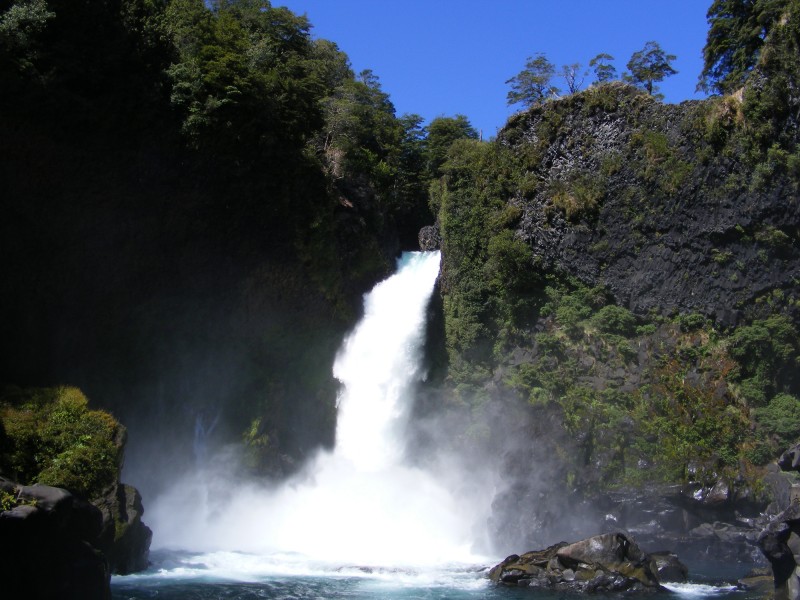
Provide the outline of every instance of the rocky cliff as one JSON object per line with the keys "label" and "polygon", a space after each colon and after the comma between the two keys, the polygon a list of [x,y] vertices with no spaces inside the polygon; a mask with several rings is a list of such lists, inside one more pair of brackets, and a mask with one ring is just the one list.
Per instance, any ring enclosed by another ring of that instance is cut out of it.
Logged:
{"label": "rocky cliff", "polygon": [[518,193],[510,202],[521,210],[516,235],[532,249],[538,268],[573,276],[591,287],[601,284],[618,304],[638,314],[690,312],[705,314],[724,326],[736,324],[757,299],[778,289],[796,297],[800,252],[795,242],[800,215],[795,181],[779,177],[769,183],[753,181],[751,168],[729,148],[719,150],[709,131],[728,126],[737,101],[733,99],[666,105],[629,87],[616,84],[604,89],[596,88],[566,100],[511,118],[498,142],[524,158],[524,169],[540,182],[530,194]]}
{"label": "rocky cliff", "polygon": [[[438,385],[450,412],[469,412],[461,447],[479,443],[486,453],[503,457],[494,472],[507,485],[496,494],[493,522],[496,539],[524,547],[619,524],[647,537],[668,531],[684,540],[721,548],[738,539],[741,559],[759,555],[755,543],[760,526],[753,521],[783,488],[769,477],[767,465],[800,435],[800,382],[796,376],[800,257],[798,114],[798,15],[793,13],[774,32],[746,87],[730,96],[668,106],[623,83],[603,84],[513,116],[492,144],[456,143],[451,149],[443,179],[432,188],[432,202],[438,213],[443,258],[442,279],[443,343],[447,366]],[[424,240],[435,240],[435,232],[425,231]]]}

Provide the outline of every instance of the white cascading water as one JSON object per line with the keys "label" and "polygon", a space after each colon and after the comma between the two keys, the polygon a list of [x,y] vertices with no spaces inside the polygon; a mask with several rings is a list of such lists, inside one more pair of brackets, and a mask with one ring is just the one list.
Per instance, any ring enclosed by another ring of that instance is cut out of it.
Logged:
{"label": "white cascading water", "polygon": [[421,359],[426,310],[439,269],[439,253],[405,253],[397,273],[376,286],[365,298],[365,315],[355,330],[347,337],[334,364],[334,374],[344,385],[338,403],[337,441],[333,452],[320,454],[304,473],[280,487],[267,489],[257,484],[224,483],[225,478],[207,471],[186,480],[155,501],[146,518],[155,532],[154,546],[210,553],[204,562],[211,563],[213,553],[242,552],[265,558],[255,570],[262,569],[277,556],[296,557],[319,564],[415,567],[471,562],[476,559],[470,551],[471,524],[464,501],[460,503],[433,475],[404,463],[405,432],[414,384],[422,378]]}
{"label": "white cascading water", "polygon": [[334,364],[334,376],[345,386],[339,401],[335,454],[365,472],[385,470],[403,462],[406,418],[411,401],[409,388],[420,379],[420,356],[425,324],[425,312],[439,269],[439,254],[407,253],[396,274],[376,286],[365,299],[365,314],[357,328],[345,341]]}

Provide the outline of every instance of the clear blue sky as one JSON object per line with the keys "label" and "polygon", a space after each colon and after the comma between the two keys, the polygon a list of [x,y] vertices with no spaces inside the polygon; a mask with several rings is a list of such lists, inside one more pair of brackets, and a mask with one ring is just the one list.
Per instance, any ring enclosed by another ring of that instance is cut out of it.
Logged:
{"label": "clear blue sky", "polygon": [[[667,103],[703,97],[695,92],[707,29],[705,14],[712,0],[284,0],[273,0],[273,6],[286,6],[297,14],[306,14],[313,26],[312,36],[334,41],[350,58],[354,70],[372,69],[395,105],[397,114],[418,113],[428,121],[438,116],[466,115],[485,138],[492,137],[518,107],[506,106],[507,80],[523,69],[527,57],[541,51],[557,66],[579,62],[585,65],[599,52],[613,54],[618,72],[622,73],[632,53],[642,48],[647,41],[657,40],[665,51],[678,57],[673,66],[680,72],[660,84]],[[554,82],[564,89],[563,81]]]}

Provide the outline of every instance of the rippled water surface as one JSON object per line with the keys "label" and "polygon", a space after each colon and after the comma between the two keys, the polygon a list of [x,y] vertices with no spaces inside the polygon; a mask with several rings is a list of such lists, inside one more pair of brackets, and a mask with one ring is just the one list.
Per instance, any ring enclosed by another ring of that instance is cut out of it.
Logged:
{"label": "rippled water surface", "polygon": [[[386,568],[311,562],[300,556],[287,554],[263,555],[228,552],[203,554],[162,552],[154,553],[152,567],[143,574],[113,577],[112,582],[113,600],[134,600],[156,598],[160,600],[264,599],[285,600],[385,599],[390,600],[461,600],[478,599],[497,600],[578,598],[572,594],[533,590],[498,587],[486,580],[486,565],[447,565],[436,567]],[[741,574],[729,570],[725,578],[697,575],[693,583],[669,585],[669,595],[658,596],[690,600],[703,598],[749,600],[758,596],[753,592],[743,591],[728,583]]]}

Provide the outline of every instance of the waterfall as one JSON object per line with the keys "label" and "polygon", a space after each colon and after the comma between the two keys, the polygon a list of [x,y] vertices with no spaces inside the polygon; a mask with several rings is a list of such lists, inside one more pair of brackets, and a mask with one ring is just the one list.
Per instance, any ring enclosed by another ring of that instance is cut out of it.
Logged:
{"label": "waterfall", "polygon": [[410,395],[414,383],[419,380],[426,308],[439,270],[439,252],[431,253],[405,253],[399,262],[399,270],[395,275],[377,285],[365,299],[365,314],[358,326],[345,341],[334,365],[334,376],[345,385],[339,403],[335,453],[365,471],[385,469],[402,461],[405,424],[412,399]]}
{"label": "waterfall", "polygon": [[[204,502],[188,502],[189,486],[177,486],[172,494],[158,499],[153,510],[154,545],[201,552],[218,551],[250,552],[263,556],[301,556],[312,561],[343,565],[406,566],[469,562],[474,559],[470,550],[471,525],[466,504],[441,483],[442,478],[407,464],[404,458],[407,423],[415,386],[423,376],[421,363],[426,311],[439,269],[439,252],[405,253],[399,262],[397,273],[380,283],[365,298],[364,317],[344,342],[334,363],[334,374],[343,384],[339,400],[335,450],[321,453],[301,474],[281,486],[268,489],[258,484],[231,483],[207,490]],[[208,487],[210,478],[206,473],[198,480]]]}

